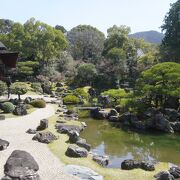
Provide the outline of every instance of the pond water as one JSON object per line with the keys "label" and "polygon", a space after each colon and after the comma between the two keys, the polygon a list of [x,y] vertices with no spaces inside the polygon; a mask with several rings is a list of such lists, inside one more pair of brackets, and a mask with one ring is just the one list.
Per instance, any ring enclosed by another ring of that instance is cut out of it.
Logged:
{"label": "pond water", "polygon": [[154,162],[169,162],[180,166],[180,135],[159,134],[154,132],[150,133],[146,133],[140,134],[135,132],[124,130],[120,128],[113,127],[113,125],[107,121],[96,120],[89,118],[80,118],[80,121],[84,121],[88,125],[86,129],[81,133],[81,137],[86,139],[88,143],[92,145],[92,152],[103,155],[108,155],[110,159],[110,163],[108,167],[111,168],[120,168],[122,160],[129,159],[142,160]]}

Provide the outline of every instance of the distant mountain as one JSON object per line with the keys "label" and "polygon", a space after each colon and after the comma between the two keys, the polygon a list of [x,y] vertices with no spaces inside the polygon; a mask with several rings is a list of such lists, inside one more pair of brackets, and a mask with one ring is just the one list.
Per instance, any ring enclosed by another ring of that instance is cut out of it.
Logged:
{"label": "distant mountain", "polygon": [[161,43],[163,38],[164,38],[164,34],[156,31],[151,30],[153,31],[136,32],[138,33],[136,33],[128,35],[133,38],[143,39],[147,42],[152,43],[159,44]]}

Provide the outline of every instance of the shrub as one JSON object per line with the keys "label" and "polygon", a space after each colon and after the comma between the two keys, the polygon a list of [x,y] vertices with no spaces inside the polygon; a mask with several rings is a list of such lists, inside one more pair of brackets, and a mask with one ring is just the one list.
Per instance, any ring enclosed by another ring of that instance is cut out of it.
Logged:
{"label": "shrub", "polygon": [[33,100],[30,104],[34,107],[41,108],[45,108],[46,106],[46,102],[42,99],[36,99],[38,100]]}
{"label": "shrub", "polygon": [[26,109],[30,109],[34,107],[30,104],[27,104],[25,105]]}
{"label": "shrub", "polygon": [[11,102],[6,102],[2,104],[2,109],[4,112],[5,113],[10,113],[14,111],[15,107]]}
{"label": "shrub", "polygon": [[64,104],[79,104],[80,102],[80,100],[77,96],[73,95],[68,95],[64,97],[63,100]]}
{"label": "shrub", "polygon": [[122,103],[126,103],[124,102],[126,98],[128,98],[132,96],[132,92],[127,93],[124,89],[110,89],[108,90],[103,92],[102,95],[108,95],[113,103],[113,105],[117,105],[121,104],[121,103],[122,99],[123,101]]}
{"label": "shrub", "polygon": [[7,86],[6,83],[5,83],[2,81],[0,81],[0,95],[3,95],[6,90],[7,90]]}
{"label": "shrub", "polygon": [[41,83],[32,83],[31,85],[31,89],[32,87],[34,91],[37,92],[42,93],[43,91],[41,85]]}
{"label": "shrub", "polygon": [[83,89],[85,88],[77,88],[77,90],[76,88],[74,93],[76,96],[80,96],[84,99],[88,100],[89,96],[89,94]]}

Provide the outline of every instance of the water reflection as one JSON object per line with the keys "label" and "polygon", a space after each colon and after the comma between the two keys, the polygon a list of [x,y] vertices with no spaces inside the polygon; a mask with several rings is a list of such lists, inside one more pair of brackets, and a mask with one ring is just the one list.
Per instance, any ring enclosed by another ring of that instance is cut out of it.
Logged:
{"label": "water reflection", "polygon": [[81,136],[86,139],[88,143],[92,144],[92,151],[99,154],[108,155],[110,158],[111,163],[108,167],[120,167],[122,160],[132,158],[138,160],[142,160],[154,162],[158,161],[165,162],[170,162],[175,164],[180,165],[180,135],[172,135],[152,133],[141,134],[130,131],[125,131],[120,128],[116,128],[112,126],[109,122],[105,121],[92,120],[91,118],[84,118],[80,119],[86,122],[88,126],[86,130],[82,134]]}

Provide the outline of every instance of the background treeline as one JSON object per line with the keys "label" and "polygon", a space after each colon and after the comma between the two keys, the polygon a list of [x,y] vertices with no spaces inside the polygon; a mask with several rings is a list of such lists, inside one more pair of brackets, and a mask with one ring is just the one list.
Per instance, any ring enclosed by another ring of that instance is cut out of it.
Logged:
{"label": "background treeline", "polygon": [[134,87],[135,81],[139,77],[140,73],[150,68],[156,64],[167,61],[180,62],[180,17],[179,13],[180,7],[180,1],[173,4],[169,12],[165,18],[164,24],[161,29],[165,31],[165,36],[161,45],[147,43],[142,39],[136,39],[129,36],[131,31],[129,27],[123,25],[110,27],[107,31],[107,37],[100,31],[96,28],[89,25],[80,25],[68,31],[62,26],[60,25],[53,27],[42,22],[38,21],[32,18],[23,24],[4,19],[0,19],[0,41],[6,45],[10,50],[20,52],[19,60],[17,66],[17,70],[13,77],[17,80],[30,81],[36,82],[37,81],[58,81],[62,80],[67,82],[71,85],[78,86],[83,86],[90,85],[94,87],[102,89],[122,87]]}

